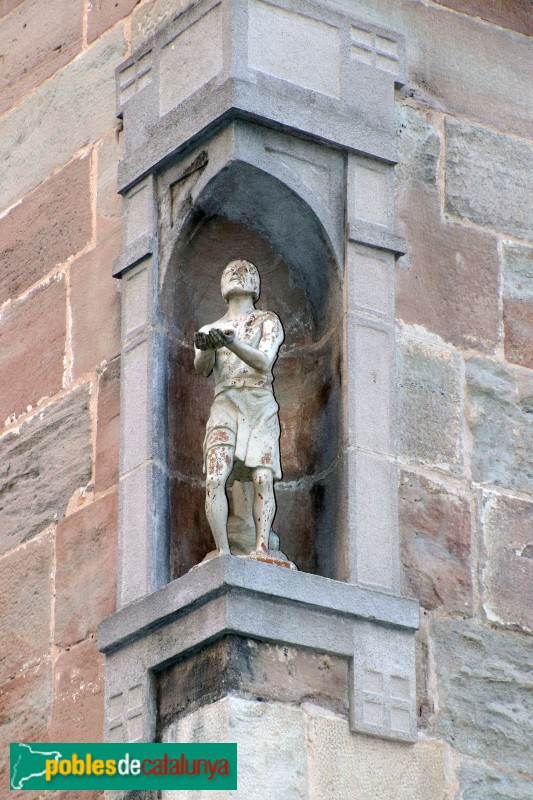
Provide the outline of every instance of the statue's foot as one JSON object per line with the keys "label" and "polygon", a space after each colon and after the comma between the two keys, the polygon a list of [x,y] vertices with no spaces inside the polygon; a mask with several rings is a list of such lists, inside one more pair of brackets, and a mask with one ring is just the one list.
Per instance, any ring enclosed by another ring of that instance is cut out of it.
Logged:
{"label": "statue's foot", "polygon": [[296,565],[291,561],[279,558],[272,555],[267,551],[260,548],[252,551],[248,554],[247,558],[265,563],[281,566],[294,570],[297,570]]}
{"label": "statue's foot", "polygon": [[230,554],[229,548],[228,550],[215,549],[217,550],[210,551],[202,560],[202,561],[192,567],[191,566],[191,570],[198,568],[201,564],[205,563],[221,555]]}

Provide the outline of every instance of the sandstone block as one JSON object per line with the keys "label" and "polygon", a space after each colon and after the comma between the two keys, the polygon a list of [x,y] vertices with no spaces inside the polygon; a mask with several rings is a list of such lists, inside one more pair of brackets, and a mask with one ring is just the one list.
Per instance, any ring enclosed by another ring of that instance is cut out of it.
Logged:
{"label": "sandstone block", "polygon": [[129,15],[140,0],[93,0],[88,7],[87,18],[87,40],[89,43],[95,40],[116,23],[123,18]]}
{"label": "sandstone block", "polygon": [[159,724],[164,727],[195,708],[215,702],[228,694],[298,704],[309,701],[347,717],[348,709],[348,662],[344,658],[310,652],[302,649],[252,640],[230,635],[226,636],[197,653],[185,657],[159,676]]}
{"label": "sandstone block", "polygon": [[25,0],[0,0],[0,18],[6,15],[15,8]]}
{"label": "sandstone block", "polygon": [[533,36],[533,20],[529,0],[508,0],[501,3],[487,3],[483,0],[437,0],[438,4],[448,7],[466,14],[470,14],[502,27],[511,29],[529,36]]}
{"label": "sandstone block", "polygon": [[312,800],[390,800],[442,800],[446,797],[444,778],[443,749],[441,744],[434,742],[420,742],[414,745],[407,745],[351,733],[348,728],[348,723],[338,718],[315,715],[309,718],[310,784],[313,788]]}
{"label": "sandstone block", "polygon": [[409,243],[408,255],[400,260],[396,273],[397,287],[397,313],[402,320],[410,324],[419,324],[436,333],[451,343],[466,347],[474,347],[491,352],[498,342],[499,309],[498,305],[499,283],[499,262],[496,237],[456,224],[442,221],[437,186],[437,172],[440,149],[439,134],[432,116],[403,107],[399,134],[399,164],[397,168],[397,205],[405,237]]}
{"label": "sandstone block", "polygon": [[[78,252],[91,238],[90,158],[74,160],[65,168],[45,182],[0,220],[0,304],[10,298],[15,298],[58,264],[65,262],[69,256]],[[71,213],[74,207],[77,214]]]}
{"label": "sandstone block", "polygon": [[508,625],[515,625],[533,632],[533,504],[508,497],[489,495],[485,500],[483,515],[483,533],[486,555],[483,571],[482,587],[485,611],[490,619]]}
{"label": "sandstone block", "polygon": [[81,49],[82,43],[83,9],[83,0],[27,0],[5,19],[0,29],[0,51],[3,57],[0,78],[0,114],[10,108],[15,102],[71,61]]}
{"label": "sandstone block", "polygon": [[116,492],[91,503],[62,520],[57,527],[56,542],[56,586],[55,641],[58,646],[67,647],[95,633],[97,624],[116,609],[116,563],[118,506]]}
{"label": "sandstone block", "polygon": [[466,372],[469,400],[468,420],[473,442],[471,468],[474,481],[524,491],[531,491],[533,487],[533,433],[531,422],[533,379],[526,371],[512,369],[481,358],[473,358],[466,364]]}
{"label": "sandstone block", "polygon": [[[527,109],[531,107],[533,92],[530,77],[529,39],[513,32],[481,23],[476,19],[419,3],[405,2],[386,2],[380,12],[383,24],[398,27],[406,37],[409,86],[414,86],[415,97],[425,104],[505,130],[530,136],[533,129],[533,122]],[[498,80],[493,79],[494,52],[498,52]],[[504,4],[483,3],[486,8],[502,8]],[[472,42],[475,42],[475,59],[472,59]],[[376,3],[371,3],[374,16]]]}
{"label": "sandstone block", "polygon": [[531,638],[523,633],[497,631],[471,620],[433,618],[431,625],[434,657],[437,673],[437,689],[439,700],[439,711],[434,731],[461,752],[474,757],[486,759],[511,769],[533,774],[533,755],[528,743],[530,739],[530,721],[533,711],[533,679],[531,673]]}
{"label": "sandstone block", "polygon": [[[0,729],[2,733],[2,746],[0,750],[0,796],[14,800],[34,799],[35,795],[27,791],[9,792],[9,742],[35,741],[40,742],[46,741],[52,705],[52,681],[50,661],[46,658],[37,666],[25,671],[6,683],[0,684]],[[12,631],[4,637],[4,641],[9,641]]]}
{"label": "sandstone block", "polygon": [[461,436],[462,421],[461,414],[462,397],[459,359],[453,351],[437,348],[431,339],[421,341],[410,338],[407,330],[398,340],[397,354],[398,358],[398,417],[399,451],[402,456],[412,462],[422,463],[452,474],[458,475],[462,473],[463,463]]}
{"label": "sandstone block", "polygon": [[122,199],[117,190],[117,167],[122,155],[121,140],[116,131],[112,131],[99,144],[97,154],[97,188],[96,209],[97,213],[96,228],[96,238],[98,242],[115,233],[122,223]]}
{"label": "sandstone block", "polygon": [[403,574],[402,588],[408,594],[418,598],[424,607],[430,609],[441,607],[450,612],[470,615],[472,610],[472,585],[470,565],[471,513],[468,498],[449,491],[443,486],[414,473],[401,472],[399,489],[400,501],[399,507]]}
{"label": "sandstone block", "polygon": [[2,609],[2,619],[3,645],[0,654],[0,682],[4,682],[19,672],[35,666],[48,655],[50,636],[51,612],[53,589],[53,549],[54,545],[52,533],[27,544],[0,560],[0,605]]}
{"label": "sandstone block", "polygon": [[69,394],[41,412],[14,432],[5,435],[0,441],[0,553],[6,552],[20,543],[29,539],[48,525],[63,516],[69,500],[76,489],[87,484],[91,475],[91,430],[88,393],[82,388]]}
{"label": "sandstone block", "polygon": [[120,299],[118,281],[112,278],[110,266],[120,251],[120,231],[115,228],[115,233],[98,243],[96,249],[79,258],[71,267],[71,289],[70,293],[72,328],[73,372],[74,380],[90,371],[104,360],[111,360],[120,350]]}
{"label": "sandstone block", "polygon": [[118,479],[119,447],[120,381],[120,360],[117,358],[107,364],[107,365],[99,377],[96,442],[95,479],[95,491],[100,492],[117,483]]}
{"label": "sandstone block", "polygon": [[[237,742],[240,766],[238,795],[241,800],[255,800],[259,797],[278,797],[284,800],[303,800],[307,795],[307,745],[305,713],[300,709],[275,703],[253,701],[235,697],[228,697],[208,706],[204,707],[178,720],[165,729],[162,741],[188,741]],[[166,790],[162,792],[162,800],[193,800],[194,792]],[[220,793],[220,797],[226,797],[228,793]]]}
{"label": "sandstone block", "polygon": [[0,141],[2,145],[3,177],[0,192],[0,210],[6,208],[41,182],[57,168],[69,162],[76,151],[90,142],[96,140],[115,125],[115,90],[114,69],[123,59],[126,49],[126,45],[121,27],[117,27],[62,70],[57,73],[41,87],[0,119]]}
{"label": "sandstone block", "polygon": [[6,309],[0,319],[0,383],[3,387],[0,399],[0,426],[12,415],[17,416],[26,411],[28,405],[34,405],[43,398],[53,395],[62,388],[66,326],[66,292],[64,278],[58,277],[33,292],[24,300]]}
{"label": "sandstone block", "polygon": [[507,360],[529,368],[533,367],[533,357],[531,351],[531,343],[533,339],[533,247],[511,245],[504,248],[504,297],[503,301],[504,323],[504,341],[505,353]]}
{"label": "sandstone block", "polygon": [[54,666],[53,697],[50,737],[51,741],[96,742],[103,740],[103,667],[104,657],[98,652],[95,638],[91,638],[60,654]]}
{"label": "sandstone block", "polygon": [[449,213],[518,237],[530,237],[533,224],[533,211],[530,195],[530,187],[533,174],[533,145],[472,125],[447,119],[446,124],[446,208]]}
{"label": "sandstone block", "polygon": [[462,800],[513,800],[530,800],[533,790],[533,781],[527,777],[496,770],[486,765],[468,761],[464,761],[460,766],[458,774]]}

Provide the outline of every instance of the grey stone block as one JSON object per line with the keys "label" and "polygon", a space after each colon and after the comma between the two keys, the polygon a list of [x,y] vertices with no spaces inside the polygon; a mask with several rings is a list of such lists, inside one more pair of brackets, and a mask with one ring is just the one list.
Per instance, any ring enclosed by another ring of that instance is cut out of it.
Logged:
{"label": "grey stone block", "polygon": [[504,256],[504,297],[522,300],[533,300],[533,247],[529,247],[525,245],[510,244],[504,246],[503,252]]}
{"label": "grey stone block", "polygon": [[91,477],[92,446],[91,441],[91,423],[89,409],[90,398],[85,388],[79,388],[39,412],[29,421],[0,439],[0,553],[6,552],[22,542],[29,540],[37,533],[63,516],[71,497],[76,490],[87,485]]}
{"label": "grey stone block", "polygon": [[394,258],[393,254],[349,242],[347,247],[346,276],[345,280],[347,289],[347,310],[374,314],[378,317],[390,321],[394,318]]}
{"label": "grey stone block", "polygon": [[533,146],[529,143],[460,122],[452,121],[448,118],[446,124],[446,207],[448,212],[470,220],[478,224],[520,237],[530,237],[533,225],[533,211],[530,194],[531,181],[533,174]]}
{"label": "grey stone block", "polygon": [[462,396],[460,362],[454,351],[448,348],[440,348],[436,341],[411,338],[405,328],[405,333],[397,339],[398,421],[399,453],[409,461],[422,463],[456,475],[462,474],[463,468],[462,437]]}
{"label": "grey stone block", "polygon": [[531,644],[529,635],[497,631],[471,620],[434,618],[431,625],[439,702],[439,708],[435,731],[462,753],[489,760],[510,769],[533,774],[533,757],[530,747],[530,722],[533,712],[533,684],[531,676]]}
{"label": "grey stone block", "polygon": [[487,765],[463,760],[458,771],[459,786],[462,800],[516,800],[530,800],[533,789],[533,781],[525,776],[497,770]]}
{"label": "grey stone block", "polygon": [[354,628],[354,651],[356,655],[353,662],[353,700],[351,708],[353,730],[405,741],[417,741],[415,653],[415,640],[408,632],[377,627],[367,622],[357,622]]}
{"label": "grey stone block", "polygon": [[[530,492],[533,487],[533,433],[531,422],[533,380],[527,371],[518,369],[513,370],[487,359],[475,358],[466,363],[466,371],[469,400],[469,424],[473,441],[472,464],[472,476],[475,481]],[[500,454],[496,459],[494,453]]]}

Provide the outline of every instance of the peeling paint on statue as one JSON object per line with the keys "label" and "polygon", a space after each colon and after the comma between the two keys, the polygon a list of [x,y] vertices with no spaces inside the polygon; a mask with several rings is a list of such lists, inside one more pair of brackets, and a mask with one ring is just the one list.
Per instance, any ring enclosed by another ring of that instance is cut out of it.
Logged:
{"label": "peeling paint on statue", "polygon": [[[254,309],[260,290],[259,273],[254,265],[243,260],[229,262],[223,272],[221,283],[222,296],[228,304],[228,311],[219,321],[205,326],[195,334],[195,368],[203,377],[215,374],[215,398],[207,424],[204,442],[204,470],[206,474],[206,513],[217,549],[207,555],[207,559],[227,552],[296,568],[279,549],[279,539],[271,528],[276,509],[273,481],[281,479],[278,408],[272,389],[272,368],[284,338],[283,326],[275,313]],[[229,516],[226,488],[232,486],[233,515]]]}

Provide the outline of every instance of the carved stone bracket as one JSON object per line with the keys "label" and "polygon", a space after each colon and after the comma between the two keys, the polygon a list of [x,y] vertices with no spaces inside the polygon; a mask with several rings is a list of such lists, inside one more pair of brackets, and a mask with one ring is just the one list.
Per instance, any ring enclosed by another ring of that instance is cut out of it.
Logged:
{"label": "carved stone bracket", "polygon": [[416,601],[366,589],[314,575],[292,572],[239,557],[224,556],[207,563],[149,596],[128,606],[106,619],[99,627],[99,646],[106,656],[107,737],[113,741],[137,741],[142,738],[153,739],[155,732],[154,674],[166,668],[174,661],[228,633],[304,648],[316,652],[346,657],[351,663],[350,725],[352,730],[404,741],[414,741],[416,737],[415,672],[414,632],[418,626],[418,605]]}

